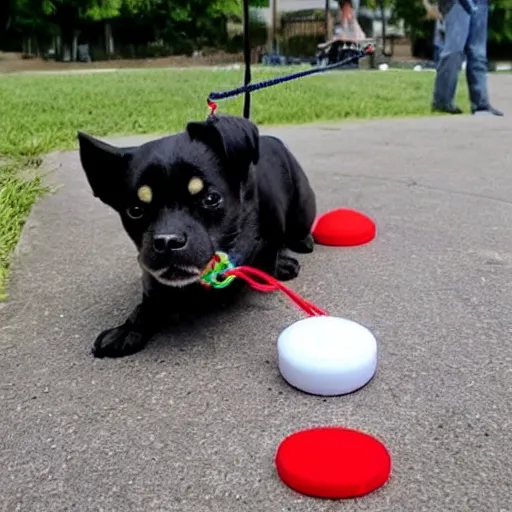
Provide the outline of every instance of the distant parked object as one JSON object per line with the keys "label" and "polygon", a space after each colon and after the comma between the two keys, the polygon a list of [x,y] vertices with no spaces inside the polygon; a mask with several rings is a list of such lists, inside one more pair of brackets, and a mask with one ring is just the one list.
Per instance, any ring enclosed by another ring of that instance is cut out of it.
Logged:
{"label": "distant parked object", "polygon": [[78,62],[84,62],[88,63],[92,61],[92,57],[91,59],[89,44],[79,44],[77,50],[77,58]]}

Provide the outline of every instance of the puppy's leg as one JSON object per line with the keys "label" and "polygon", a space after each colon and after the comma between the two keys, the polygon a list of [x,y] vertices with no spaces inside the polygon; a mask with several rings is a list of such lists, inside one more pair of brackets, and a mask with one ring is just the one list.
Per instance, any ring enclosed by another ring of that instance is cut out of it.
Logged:
{"label": "puppy's leg", "polygon": [[296,253],[301,254],[307,254],[313,252],[315,243],[312,235],[308,234],[304,239],[300,240],[289,240],[287,244],[288,249]]}
{"label": "puppy's leg", "polygon": [[294,196],[286,217],[286,247],[292,251],[301,254],[312,253],[315,246],[311,231],[316,215],[316,200],[315,195],[304,172],[297,161],[293,157],[294,166],[292,169],[294,176],[295,187]]}
{"label": "puppy's leg", "polygon": [[95,342],[92,351],[93,355],[98,358],[108,357],[113,358],[130,355],[142,350],[161,324],[162,316],[157,304],[144,295],[142,302],[136,307],[128,318],[125,323],[115,328],[103,331],[98,337]]}
{"label": "puppy's leg", "polygon": [[289,281],[294,279],[299,276],[300,268],[300,264],[297,259],[291,256],[285,250],[279,251],[276,261],[274,276],[275,278],[281,281]]}
{"label": "puppy's leg", "polygon": [[300,270],[300,265],[296,258],[292,257],[287,249],[283,247],[282,242],[280,244],[276,241],[267,244],[261,252],[257,260],[253,262],[253,265],[281,281],[288,281],[297,277]]}
{"label": "puppy's leg", "polygon": [[[315,245],[311,232],[312,227],[316,216],[316,200],[315,195],[304,172],[297,161],[292,156],[294,180],[296,186],[293,199],[286,216],[285,241],[285,247],[291,251],[301,254],[312,253]],[[299,261],[285,251],[281,250],[278,254],[276,269],[276,278],[282,281],[286,281],[294,279],[299,276],[300,268]]]}

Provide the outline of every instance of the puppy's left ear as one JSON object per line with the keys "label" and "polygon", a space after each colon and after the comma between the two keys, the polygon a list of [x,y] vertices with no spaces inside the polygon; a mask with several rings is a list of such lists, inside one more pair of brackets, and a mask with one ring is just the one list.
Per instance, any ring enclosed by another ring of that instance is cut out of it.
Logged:
{"label": "puppy's left ear", "polygon": [[186,130],[192,140],[199,140],[211,147],[226,158],[228,164],[234,168],[247,170],[252,162],[255,164],[259,161],[259,131],[255,124],[246,119],[233,116],[222,116],[216,115],[210,117],[206,122],[191,122],[187,125]]}

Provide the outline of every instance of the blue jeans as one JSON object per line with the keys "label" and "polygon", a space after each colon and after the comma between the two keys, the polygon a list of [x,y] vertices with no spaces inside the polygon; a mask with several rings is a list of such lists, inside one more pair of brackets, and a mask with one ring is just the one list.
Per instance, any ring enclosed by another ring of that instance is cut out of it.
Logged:
{"label": "blue jeans", "polygon": [[439,61],[440,55],[442,50],[442,46],[440,45],[434,45],[433,58],[434,63],[437,65]]}
{"label": "blue jeans", "polygon": [[458,76],[465,57],[466,59],[466,74],[472,111],[488,107],[489,103],[487,80],[488,65],[487,60],[488,8],[488,0],[474,0],[476,11],[468,12],[458,0],[444,16],[445,32],[444,46],[439,57],[435,82],[433,102],[435,106],[446,107],[453,105],[458,81]]}

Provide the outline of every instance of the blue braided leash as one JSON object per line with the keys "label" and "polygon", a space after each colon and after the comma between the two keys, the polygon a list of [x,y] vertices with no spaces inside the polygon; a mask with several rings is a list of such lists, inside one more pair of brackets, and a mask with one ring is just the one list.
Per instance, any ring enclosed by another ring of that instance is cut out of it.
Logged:
{"label": "blue braided leash", "polygon": [[325,66],[278,77],[248,85],[243,86],[222,92],[211,92],[207,100],[207,102],[211,109],[213,114],[216,108],[214,100],[220,100],[240,95],[244,93],[248,93],[276,85],[307,76],[327,71],[341,67],[351,63],[371,54],[374,52],[374,46],[370,44],[362,50],[360,50],[353,55],[339,62]]}

